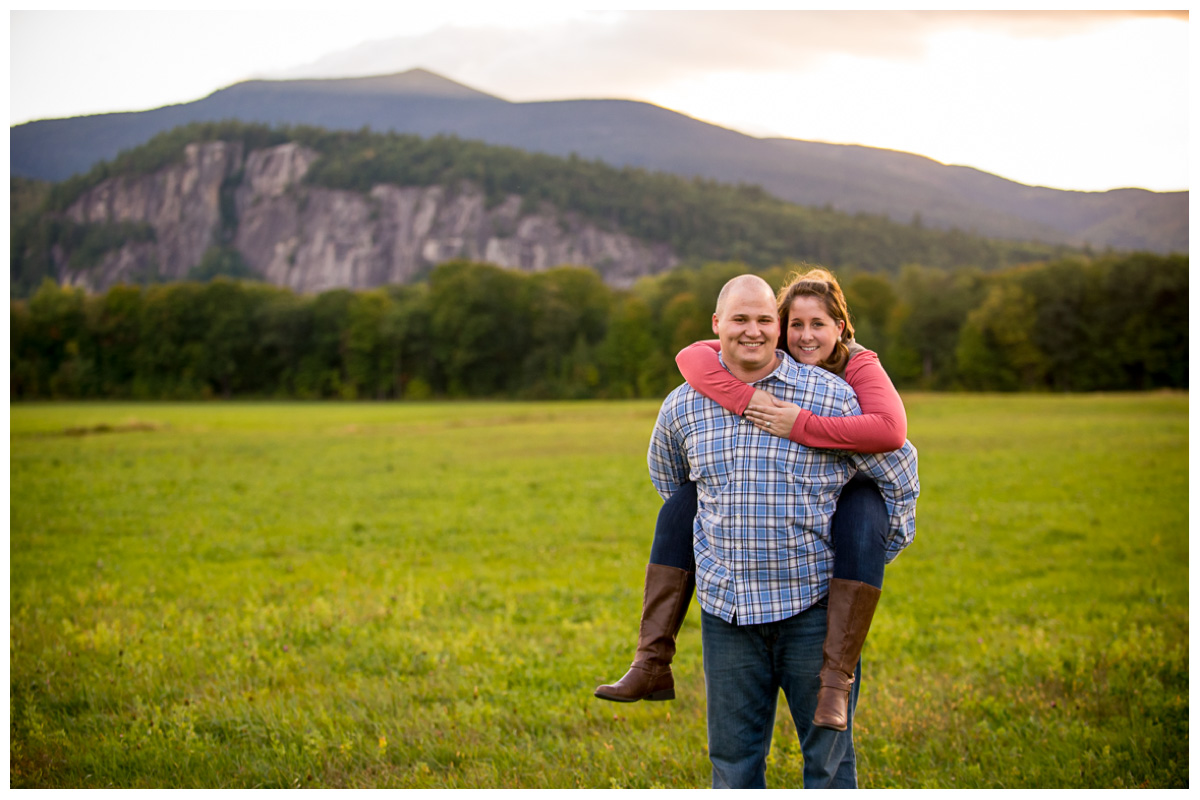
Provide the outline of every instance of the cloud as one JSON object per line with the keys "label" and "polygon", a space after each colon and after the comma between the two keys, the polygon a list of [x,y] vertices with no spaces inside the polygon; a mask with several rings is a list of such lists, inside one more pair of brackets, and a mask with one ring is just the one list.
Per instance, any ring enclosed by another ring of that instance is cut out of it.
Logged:
{"label": "cloud", "polygon": [[1077,35],[1135,16],[1166,16],[1187,21],[1189,12],[1061,11],[1038,12],[942,11],[627,11],[623,12],[584,12],[521,29],[491,25],[449,24],[424,35],[383,38],[333,53],[306,65],[272,74],[276,78],[343,77],[393,73],[420,66],[499,96],[518,101],[595,97],[644,98],[649,91],[699,74],[805,72],[833,56],[844,55],[911,63],[925,57],[934,35],[957,30],[979,31],[1019,38],[1059,38]]}
{"label": "cloud", "polygon": [[1059,11],[974,11],[918,12],[929,15],[931,26],[943,30],[955,28],[1005,34],[1017,38],[1034,38],[1053,39],[1079,35],[1101,27],[1136,18],[1169,18],[1187,22],[1189,18],[1189,11]]}
{"label": "cloud", "polygon": [[[648,11],[593,13],[520,31],[492,26],[449,25],[422,36],[402,36],[373,41],[326,56],[304,66],[278,73],[277,77],[339,77],[392,72],[419,66],[457,70],[459,79],[499,72],[516,82],[549,85],[665,81],[696,71],[792,69],[825,53],[859,49],[912,57],[921,53],[921,40],[868,12],[718,11],[683,12]],[[899,12],[910,26],[916,20],[910,12]]]}

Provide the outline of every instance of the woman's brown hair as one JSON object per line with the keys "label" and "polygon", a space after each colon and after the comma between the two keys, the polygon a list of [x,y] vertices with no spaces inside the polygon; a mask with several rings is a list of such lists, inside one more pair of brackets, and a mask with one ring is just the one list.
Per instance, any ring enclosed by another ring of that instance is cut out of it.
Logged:
{"label": "woman's brown hair", "polygon": [[850,358],[848,345],[854,339],[854,329],[850,320],[848,307],[842,289],[833,274],[824,268],[811,267],[791,274],[777,294],[777,307],[781,325],[779,347],[786,351],[790,306],[796,297],[811,296],[821,300],[829,316],[836,322],[845,324],[831,356],[817,365],[838,375],[842,374]]}

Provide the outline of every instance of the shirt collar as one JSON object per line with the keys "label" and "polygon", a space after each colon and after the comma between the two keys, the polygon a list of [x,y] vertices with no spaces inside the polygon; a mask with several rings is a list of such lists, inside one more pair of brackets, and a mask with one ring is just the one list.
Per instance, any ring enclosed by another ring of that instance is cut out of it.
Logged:
{"label": "shirt collar", "polygon": [[[778,360],[777,367],[770,373],[751,384],[753,386],[773,378],[793,386],[798,385],[806,380],[808,371],[815,368],[797,362],[783,350],[777,348],[776,353]],[[718,357],[722,367],[728,370],[728,366],[724,363],[723,356],[718,350]]]}

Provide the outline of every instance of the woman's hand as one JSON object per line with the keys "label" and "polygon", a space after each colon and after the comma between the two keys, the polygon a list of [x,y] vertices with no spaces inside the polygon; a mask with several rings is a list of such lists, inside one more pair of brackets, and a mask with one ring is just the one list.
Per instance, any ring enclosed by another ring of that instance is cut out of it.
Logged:
{"label": "woman's hand", "polygon": [[781,401],[769,393],[757,388],[743,416],[748,419],[759,429],[786,439],[790,438],[791,431],[799,415],[800,407],[794,403]]}

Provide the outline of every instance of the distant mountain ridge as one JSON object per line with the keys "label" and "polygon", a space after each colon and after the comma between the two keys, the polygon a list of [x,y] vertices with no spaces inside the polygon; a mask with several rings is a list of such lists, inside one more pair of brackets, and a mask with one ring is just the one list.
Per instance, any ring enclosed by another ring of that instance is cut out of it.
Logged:
{"label": "distant mountain ridge", "polygon": [[554,155],[577,155],[610,163],[734,183],[757,184],[780,198],[803,205],[888,215],[896,221],[1012,239],[1162,252],[1188,251],[1188,192],[1157,193],[1133,188],[1092,194],[1028,186],[970,168],[944,165],[919,155],[859,146],[752,137],[646,103],[622,100],[586,100],[513,103],[420,69],[392,75],[330,80],[248,81],[218,91],[198,101],[151,110],[31,122],[10,128],[10,166],[12,175],[56,181],[65,179],[165,131],[191,122],[230,119],[279,125],[304,124],[339,130],[373,129],[429,136],[440,133]]}

